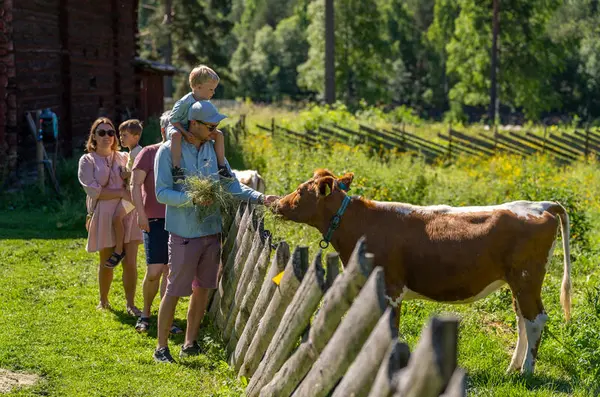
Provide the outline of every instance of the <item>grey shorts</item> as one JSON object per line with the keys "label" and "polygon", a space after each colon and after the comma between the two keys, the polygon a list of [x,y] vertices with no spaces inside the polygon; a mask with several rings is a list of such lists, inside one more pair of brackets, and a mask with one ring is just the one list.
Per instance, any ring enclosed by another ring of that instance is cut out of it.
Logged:
{"label": "grey shorts", "polygon": [[169,241],[169,273],[166,291],[166,294],[170,296],[188,296],[192,294],[192,282],[195,287],[213,289],[217,287],[218,277],[220,262],[220,239],[218,234],[196,238],[184,238],[171,233]]}

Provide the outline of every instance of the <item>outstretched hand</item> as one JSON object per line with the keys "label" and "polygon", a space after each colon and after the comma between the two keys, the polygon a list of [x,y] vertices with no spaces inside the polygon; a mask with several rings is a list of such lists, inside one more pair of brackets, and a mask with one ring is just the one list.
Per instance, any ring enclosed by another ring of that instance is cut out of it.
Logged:
{"label": "outstretched hand", "polygon": [[274,195],[265,195],[263,204],[267,206],[269,206],[276,202],[281,197]]}

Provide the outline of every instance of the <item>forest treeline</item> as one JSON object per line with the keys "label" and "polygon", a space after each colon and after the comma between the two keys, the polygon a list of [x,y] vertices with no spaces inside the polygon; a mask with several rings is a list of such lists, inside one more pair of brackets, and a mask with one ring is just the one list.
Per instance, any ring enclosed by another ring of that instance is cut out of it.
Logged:
{"label": "forest treeline", "polygon": [[[492,0],[335,0],[335,57],[336,98],[351,108],[368,105],[409,107],[422,117],[462,120],[485,117],[490,99],[490,80],[492,33]],[[199,63],[209,64],[217,70],[223,81],[218,96],[224,98],[242,97],[263,102],[295,101],[322,101],[324,92],[324,53],[325,49],[324,0],[141,0],[139,19],[141,56],[164,62],[166,53],[172,53],[171,63],[183,69],[189,69]],[[498,70],[498,97],[504,121],[510,115],[536,121],[549,116],[573,116],[585,122],[594,122],[600,115],[600,7],[599,0],[499,0]],[[188,90],[183,74],[176,82],[176,96]],[[170,18],[164,14],[170,8]]]}

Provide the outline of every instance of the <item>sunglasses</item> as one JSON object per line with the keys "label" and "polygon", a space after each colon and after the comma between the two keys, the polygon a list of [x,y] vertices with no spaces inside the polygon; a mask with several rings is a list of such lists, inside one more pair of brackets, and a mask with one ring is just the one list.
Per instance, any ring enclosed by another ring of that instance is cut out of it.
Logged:
{"label": "sunglasses", "polygon": [[99,135],[97,136],[103,137],[108,134],[109,137],[114,137],[116,133],[115,130],[109,130],[97,129],[96,132]]}
{"label": "sunglasses", "polygon": [[217,125],[211,125],[199,120],[198,121],[198,122],[206,126],[209,131],[211,132],[215,131],[218,127],[218,123]]}

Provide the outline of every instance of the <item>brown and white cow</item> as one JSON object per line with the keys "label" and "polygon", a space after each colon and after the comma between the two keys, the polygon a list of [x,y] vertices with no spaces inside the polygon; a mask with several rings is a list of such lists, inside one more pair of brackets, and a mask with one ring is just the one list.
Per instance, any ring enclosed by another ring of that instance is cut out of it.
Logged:
{"label": "brown and white cow", "polygon": [[[519,201],[492,206],[473,207],[421,206],[392,202],[378,202],[352,196],[330,243],[338,251],[343,262],[347,263],[358,239],[363,235],[367,237],[368,250],[374,254],[375,263],[384,268],[387,292],[391,301],[397,303],[402,300],[420,298],[449,303],[468,303],[484,297],[506,284],[511,288],[518,327],[518,340],[508,371],[520,369],[525,373],[533,371],[542,331],[547,320],[541,298],[542,284],[555,243],[557,227],[561,225],[564,254],[564,272],[561,289],[561,302],[567,321],[570,316],[570,295],[569,222],[567,213],[559,203],[546,201],[539,202]],[[329,170],[317,170],[311,179],[301,185],[293,192],[281,198],[273,208],[276,213],[289,220],[314,226],[326,237],[332,218],[336,215],[347,195],[343,188],[348,189],[355,175],[349,172],[337,179]]]}
{"label": "brown and white cow", "polygon": [[255,170],[232,170],[239,182],[256,190],[262,193],[264,193],[266,189],[266,184],[262,176]]}

